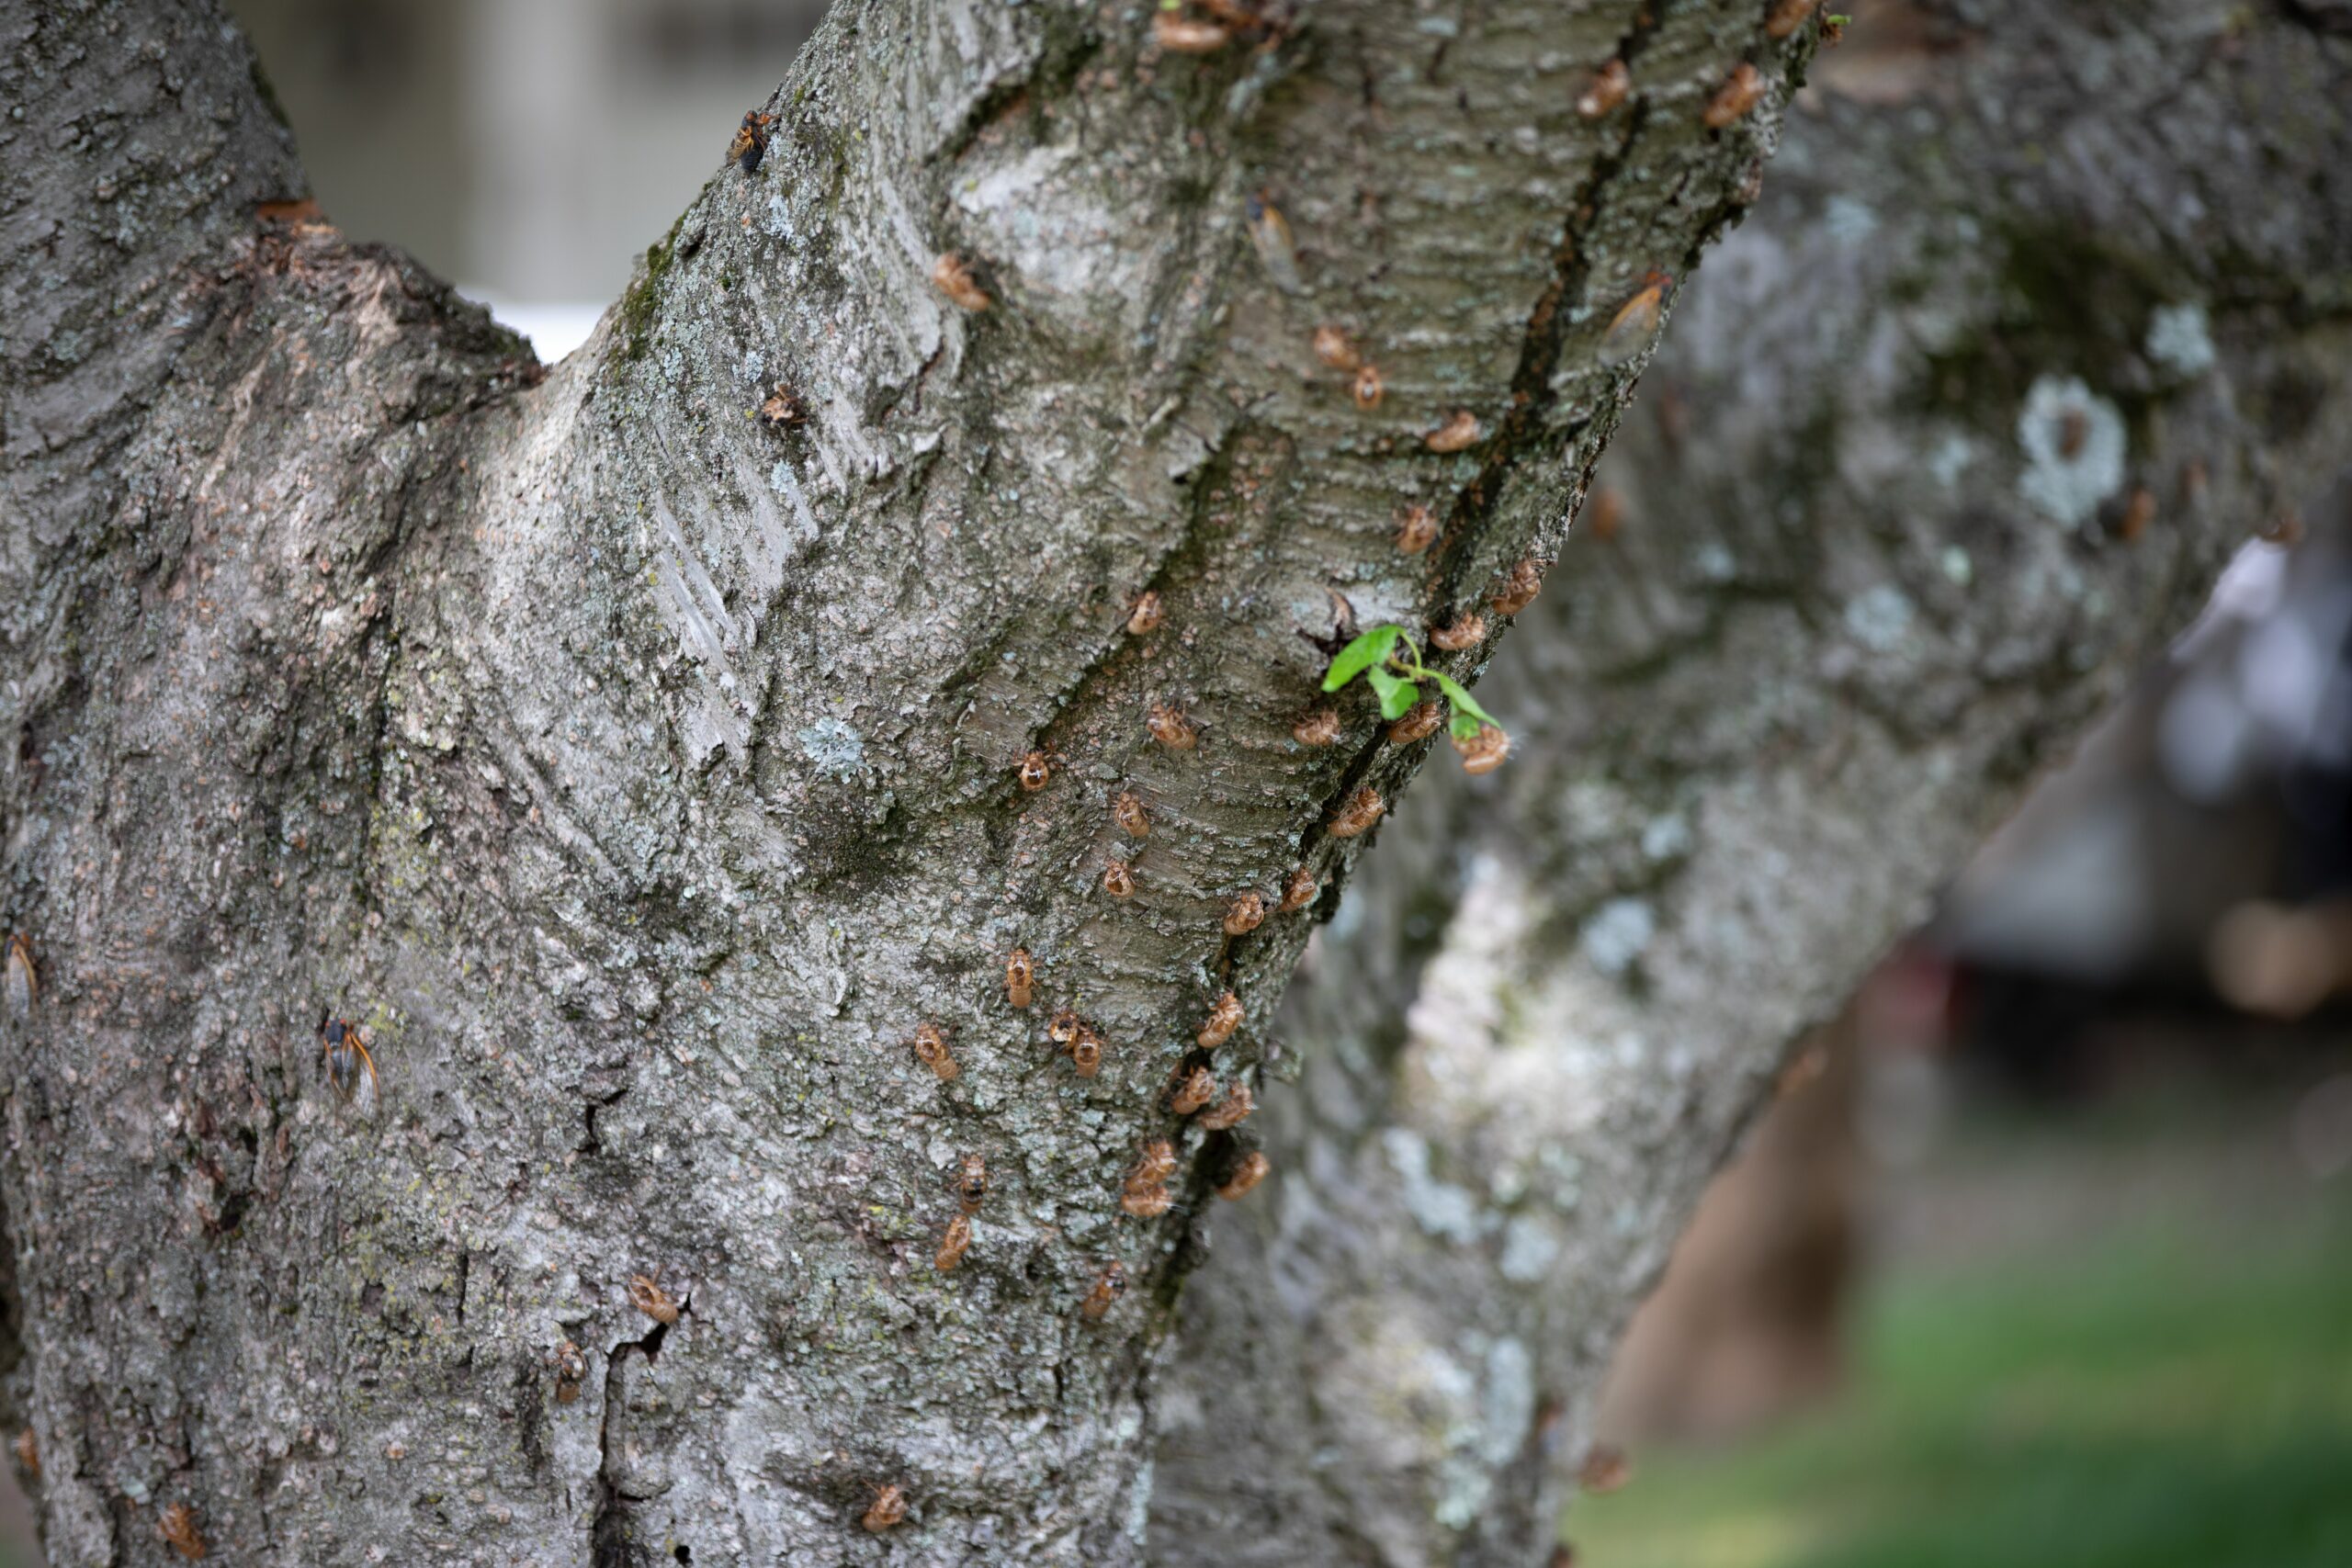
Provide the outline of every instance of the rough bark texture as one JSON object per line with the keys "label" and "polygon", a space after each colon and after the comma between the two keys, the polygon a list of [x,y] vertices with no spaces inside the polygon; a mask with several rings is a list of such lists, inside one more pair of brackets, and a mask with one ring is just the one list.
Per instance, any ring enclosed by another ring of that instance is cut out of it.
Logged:
{"label": "rough bark texture", "polygon": [[[880,0],[840,6],[778,92],[765,163],[713,177],[587,347],[552,373],[411,265],[282,209],[300,178],[245,51],[208,3],[0,0],[0,923],[29,937],[40,990],[6,1020],[5,1198],[24,1334],[6,1396],[39,1438],[38,1502],[54,1564],[161,1562],[171,1509],[236,1562],[1140,1562],[1149,1511],[1154,1397],[1206,1191],[1248,1137],[1180,1126],[1160,1098],[1216,994],[1238,990],[1250,1021],[1213,1064],[1232,1083],[1273,1058],[1263,1027],[1306,939],[1306,913],[1227,939],[1227,901],[1313,865],[1327,915],[1361,845],[1322,826],[1351,790],[1398,791],[1420,761],[1352,705],[1340,744],[1309,750],[1290,739],[1343,623],[1428,625],[1480,602],[1523,556],[1546,559],[1641,365],[1600,366],[1601,331],[1651,266],[1682,274],[1743,201],[1814,31],[1771,41],[1755,0],[1318,1],[1275,36],[1193,59],[1158,51],[1149,6]],[[1148,1136],[1179,1141],[1173,1213],[1126,1218],[1120,1180]],[[375,1091],[337,1095],[316,1032],[330,1013],[367,1027]],[[1370,412],[1309,349],[1319,323],[1345,327],[1387,381]],[[1069,1004],[1108,1039],[1101,1076],[1080,1080],[1043,1040],[1045,1014]],[[967,1155],[991,1176],[960,1270],[932,1267]],[[1712,132],[1701,110],[1741,61],[1761,69],[1763,103]],[[1622,54],[1641,90],[1598,120],[1574,110],[1589,72]],[[965,314],[929,281],[941,252],[970,257],[994,307]],[[1445,521],[1426,556],[1391,547],[1394,512],[1418,500]],[[1043,970],[1035,1008],[1007,1006],[1001,964],[1019,943]],[[1199,747],[1163,750],[1144,725],[1148,703],[1189,710]],[[944,1027],[961,1076],[936,1079],[910,1046],[921,1022]],[[1116,791],[1145,799],[1154,831],[1132,846],[1107,814]],[[751,412],[783,380],[810,418],[773,431]],[[1134,1287],[1100,1322],[1080,1306],[1114,1260]],[[904,1488],[905,1521],[870,1537],[859,1520],[882,1486]],[[1422,436],[1465,409],[1480,438],[1440,454]],[[1125,633],[1126,597],[1154,589],[1161,629]],[[1102,892],[1109,855],[1135,860],[1133,898]],[[1286,213],[1296,254],[1251,218],[1253,197]],[[1029,750],[1054,756],[1046,788],[1015,786]],[[666,1323],[631,1301],[637,1275],[658,1280]]]}
{"label": "rough bark texture", "polygon": [[1513,764],[1487,782],[1419,790],[1293,988],[1283,1023],[1304,1081],[1270,1100],[1268,1145],[1287,1173],[1273,1203],[1215,1221],[1213,1258],[1186,1292],[1172,1378],[1160,1395],[1154,1535],[1167,1563],[1538,1562],[1610,1353],[1696,1197],[1802,1028],[1826,1015],[2028,782],[2193,608],[2226,554],[2339,471],[2352,447],[2352,48],[2278,13],[2179,1],[2120,12],[2005,3],[1871,12],[1791,116],[1765,199],[1692,286],[1593,501],[1482,698],[1521,726]]}
{"label": "rough bark texture", "polygon": [[[0,928],[29,936],[40,990],[5,1027],[6,1217],[23,1341],[3,1390],[40,1440],[39,1505],[56,1564],[162,1561],[161,1510],[186,1503],[219,1558],[240,1562],[1515,1562],[1540,1560],[1607,1350],[1791,1033],[1821,1012],[2243,537],[2347,445],[2347,46],[2279,13],[2170,1],[2117,19],[1992,6],[1903,16],[1804,130],[1760,220],[1708,265],[1619,453],[1623,528],[1573,544],[1488,703],[1520,729],[1520,757],[1487,784],[1420,792],[1342,906],[1357,847],[1320,825],[1360,784],[1394,795],[1416,765],[1355,703],[1329,750],[1290,739],[1340,623],[1427,625],[1481,600],[1523,554],[1547,559],[1637,369],[1598,366],[1599,333],[1651,265],[1679,273],[1736,209],[1812,33],[1771,43],[1759,5],[1322,0],[1271,45],[1162,57],[1146,9],[886,0],[842,6],[779,92],[766,162],[710,182],[588,348],[553,373],[400,258],[261,212],[302,189],[243,51],[208,6],[0,3]],[[1184,1129],[1160,1099],[1213,996],[1230,984],[1250,1021],[1212,1063],[1269,1107],[1235,1135]],[[1326,879],[1316,908],[1227,940],[1223,908],[1307,863]],[[338,1098],[314,1032],[328,1011],[368,1023],[381,1092]],[[1182,1157],[1170,1214],[1123,1215],[1124,1173],[1157,1134]],[[1317,324],[1345,327],[1388,383],[1370,413],[1309,349]],[[991,1174],[961,1269],[932,1268],[967,1154]],[[1207,1188],[1262,1133],[1279,1174],[1212,1226]],[[1765,69],[1764,108],[1717,134],[1699,111],[1739,59]],[[1080,1080],[1042,1036],[1066,1003],[1106,1035],[1101,1076]],[[965,315],[928,281],[940,252],[970,256],[994,308]],[[1572,107],[1592,69],[1622,53],[1638,91],[1598,122]],[[1266,1025],[1314,919],[1339,914],[1280,1040]],[[1395,553],[1393,513],[1418,500],[1446,520],[1428,556]],[[1143,728],[1148,703],[1185,705],[1201,745],[1168,752]],[[940,1082],[910,1047],[921,1021],[944,1025],[962,1072]],[[1036,1004],[1009,1008],[1001,966],[1016,943],[1039,959]],[[1247,234],[1257,194],[1288,214],[1295,258]],[[858,1521],[881,1485],[905,1488],[906,1521],[870,1538]],[[772,432],[750,412],[782,379],[811,417]],[[1114,1258],[1134,1288],[1098,1323],[1079,1305]],[[1465,407],[1483,439],[1447,457],[1419,438]],[[1122,789],[1154,816],[1139,846],[1108,820]],[[682,1307],[662,1325],[630,1303],[641,1273]],[[1129,637],[1126,599],[1150,588],[1167,624]],[[1100,890],[1111,854],[1135,861],[1132,899]],[[2117,538],[2137,486],[2156,508],[2134,543]],[[1056,759],[1044,791],[1013,781],[1032,748]]]}

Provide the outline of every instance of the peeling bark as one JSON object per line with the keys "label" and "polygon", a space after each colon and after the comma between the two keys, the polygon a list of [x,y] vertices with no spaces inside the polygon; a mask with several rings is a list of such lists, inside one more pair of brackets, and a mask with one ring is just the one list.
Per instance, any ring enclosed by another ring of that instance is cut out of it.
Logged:
{"label": "peeling bark", "polygon": [[[238,1562],[1141,1562],[1157,1389],[1208,1190],[1257,1134],[1177,1125],[1160,1097],[1217,994],[1238,992],[1247,1021],[1210,1061],[1227,1084],[1283,1063],[1263,1022],[1364,845],[1322,825],[1360,787],[1395,798],[1423,759],[1351,705],[1338,745],[1305,749],[1290,734],[1346,624],[1432,626],[1485,599],[1521,558],[1548,559],[1645,356],[1602,364],[1601,333],[1654,266],[1681,275],[1741,206],[1814,38],[1767,39],[1758,5],[1319,0],[1272,32],[1196,58],[1161,52],[1147,8],[872,0],[839,6],[763,111],[775,116],[757,172],[722,164],[582,351],[552,371],[395,253],[346,243],[312,216],[247,53],[209,4],[0,2],[6,47],[0,364],[0,923],[29,937],[40,990],[5,1032],[5,1193],[25,1336],[5,1397],[40,1436],[44,1538],[55,1564],[163,1562],[162,1514],[186,1505],[215,1556]],[[1227,937],[1223,911],[1307,863],[1325,878],[1320,904]],[[1171,1213],[1123,1214],[1120,1185],[1147,1137],[1177,1140]],[[961,1268],[933,1267],[964,1155],[991,1173]],[[1329,323],[1376,362],[1386,393],[1366,411],[1312,347]],[[1100,1074],[1080,1078],[1041,1036],[1067,1005],[1107,1040]],[[373,1067],[338,1094],[318,1031],[329,1016],[360,1025]],[[1701,116],[1739,62],[1761,70],[1763,104],[1721,130]],[[1622,55],[1638,91],[1598,119],[1576,112],[1587,76]],[[942,254],[964,257],[989,308],[967,312],[933,283]],[[1394,513],[1418,502],[1442,520],[1426,554],[1393,549]],[[1036,1005],[1008,1006],[1001,964],[1016,944],[1037,958]],[[1169,750],[1145,726],[1152,704],[1187,714],[1198,746]],[[958,1072],[937,1077],[911,1049],[920,1024],[942,1027]],[[1081,1308],[1113,1262],[1132,1288],[1098,1320]],[[1126,791],[1151,814],[1139,847],[1108,815]],[[904,1521],[863,1529],[881,1488],[904,1488]],[[1130,634],[1128,600],[1150,590],[1165,624]],[[1109,856],[1133,861],[1131,899],[1101,889]],[[783,382],[806,422],[755,417]]]}
{"label": "peeling bark", "polygon": [[1213,1224],[1214,1258],[1188,1291],[1159,1416],[1153,1531],[1160,1563],[1541,1562],[1618,1334],[1792,1039],[1832,1010],[1984,832],[2195,606],[2228,553],[2338,474],[2352,446],[2352,176],[2343,164],[2352,50],[2296,19],[2181,3],[2116,13],[2007,4],[1879,9],[1819,71],[1826,85],[1793,115],[1765,198],[1694,284],[1582,521],[1482,700],[1524,720],[1514,763],[1490,782],[1419,792],[1290,995],[1283,1021],[1304,1080],[1269,1100],[1268,1145],[1289,1173],[1276,1202]]}

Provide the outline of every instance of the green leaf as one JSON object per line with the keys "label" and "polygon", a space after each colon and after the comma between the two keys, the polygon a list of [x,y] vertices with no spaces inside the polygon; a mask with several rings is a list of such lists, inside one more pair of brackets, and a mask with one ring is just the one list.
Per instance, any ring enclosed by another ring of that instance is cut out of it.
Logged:
{"label": "green leaf", "polygon": [[[1479,705],[1464,688],[1451,677],[1436,671],[1430,671],[1431,678],[1437,682],[1454,710],[1454,715],[1451,727],[1452,733],[1466,739],[1476,734],[1476,722],[1493,724],[1501,728],[1499,722]],[[1465,716],[1474,721],[1465,736],[1461,726]]]}
{"label": "green leaf", "polygon": [[1366,678],[1379,696],[1382,715],[1385,719],[1396,720],[1421,699],[1419,685],[1376,666],[1366,672]]}
{"label": "green leaf", "polygon": [[1481,728],[1481,723],[1476,717],[1457,710],[1449,720],[1448,727],[1449,734],[1454,739],[1464,741],[1476,740]]}
{"label": "green leaf", "polygon": [[1363,634],[1343,647],[1332,660],[1322,683],[1324,692],[1337,692],[1357,675],[1382,663],[1398,639],[1404,636],[1404,627],[1389,625],[1376,627]]}

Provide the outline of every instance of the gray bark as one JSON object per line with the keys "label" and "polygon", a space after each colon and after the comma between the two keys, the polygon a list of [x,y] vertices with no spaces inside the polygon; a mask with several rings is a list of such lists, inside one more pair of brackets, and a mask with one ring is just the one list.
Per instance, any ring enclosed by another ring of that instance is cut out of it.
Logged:
{"label": "gray bark", "polygon": [[[55,1564],[162,1562],[177,1508],[226,1561],[1133,1562],[1144,1557],[1155,1399],[1207,1190],[1244,1140],[1179,1125],[1160,1095],[1218,990],[1238,990],[1250,1020],[1215,1062],[1229,1083],[1273,1056],[1264,1026],[1307,936],[1304,913],[1227,939],[1227,901],[1314,865],[1329,914],[1362,846],[1323,828],[1350,791],[1401,789],[1428,748],[1393,749],[1361,706],[1328,750],[1291,740],[1341,620],[1430,626],[1482,601],[1521,558],[1548,558],[1640,367],[1598,362],[1600,332],[1651,266],[1681,274],[1740,206],[1814,37],[1769,41],[1753,3],[1319,0],[1268,45],[1170,58],[1149,43],[1152,8],[877,0],[841,6],[765,107],[779,117],[759,173],[720,168],[583,351],[544,377],[520,344],[402,259],[266,206],[302,194],[244,48],[207,3],[5,0],[0,370],[0,919],[28,937],[40,984],[6,1030],[5,1199],[23,1338],[5,1394],[39,1438],[38,1507]],[[1179,1139],[1176,1211],[1148,1222],[1120,1213],[1121,1179],[1151,1135]],[[980,1154],[993,1180],[959,1271],[933,1271],[957,1160]],[[1343,325],[1385,373],[1386,400],[1366,413],[1309,351],[1322,323]],[[1100,890],[1117,789],[1154,814],[1129,901]],[[377,1092],[339,1097],[315,1032],[328,1013],[367,1027]],[[1100,1077],[1079,1080],[1041,1038],[1058,1005],[1078,1007],[1110,1042]],[[928,281],[943,251],[977,261],[995,308],[965,315]],[[1700,112],[1738,62],[1761,68],[1764,102],[1720,132]],[[1591,70],[1623,53],[1641,90],[1598,121],[1572,107]],[[1203,728],[1197,750],[1162,750],[1143,726],[1151,702],[1182,704]],[[1408,558],[1388,538],[1407,500],[1446,520],[1438,547]],[[1288,215],[1298,254],[1252,246],[1246,214],[1261,192]],[[1017,942],[1044,972],[1035,1009],[1007,1006],[1001,965]],[[945,1027],[962,1074],[934,1079],[909,1044],[921,1022]],[[783,380],[811,418],[779,433],[751,412]],[[1079,1307],[1113,1260],[1134,1287],[1099,1323]],[[906,1520],[872,1537],[859,1521],[880,1486],[904,1488]],[[1161,631],[1128,637],[1124,601],[1149,587],[1169,607]],[[1421,437],[1466,408],[1482,439],[1447,456]],[[1035,747],[1058,759],[1048,788],[1023,795],[1015,764]],[[631,1303],[641,1274],[678,1306],[663,1325]]]}
{"label": "gray bark", "polygon": [[[1481,697],[1521,724],[1514,762],[1489,780],[1419,790],[1284,1003],[1298,1085],[1269,1097],[1268,1145],[1287,1173],[1274,1203],[1215,1220],[1212,1259],[1189,1288],[1159,1419],[1154,1532],[1185,1563],[1540,1561],[1619,1331],[1795,1037],[1827,1014],[1977,840],[2195,606],[2225,555],[2341,472],[2352,445],[2351,49],[2278,14],[2177,3],[2120,12],[2011,4],[1866,11],[1848,49],[1823,58],[1756,211],[1696,280],[1599,478],[1623,499],[1613,538],[1578,530]],[[2068,458],[2064,412],[2078,400],[2087,427]],[[2128,541],[2135,490],[2154,505]]]}
{"label": "gray bark", "polygon": [[[41,989],[5,1031],[5,1203],[22,1337],[0,1393],[40,1438],[42,1524],[54,1563],[161,1562],[160,1511],[189,1505],[215,1556],[237,1562],[1523,1562],[1542,1556],[1597,1369],[1790,1032],[1826,1009],[2028,775],[2191,602],[2229,542],[2345,448],[2345,48],[2287,19],[2168,4],[2128,22],[1973,9],[1854,64],[1867,97],[1825,105],[1771,215],[1702,277],[1625,446],[1623,531],[1575,541],[1487,702],[1521,730],[1520,757],[1480,787],[1417,788],[1361,888],[1329,809],[1365,782],[1393,797],[1419,764],[1351,702],[1340,746],[1295,744],[1344,597],[1360,626],[1446,620],[1527,554],[1547,560],[1633,384],[1592,350],[1647,267],[1680,273],[1738,209],[1811,36],[1770,44],[1757,6],[1323,1],[1272,48],[1159,57],[1148,12],[885,0],[842,7],[780,90],[767,162],[711,180],[586,350],[552,373],[400,257],[254,211],[302,190],[243,51],[208,6],[1,4],[0,214],[0,927],[30,937]],[[2131,547],[2021,502],[2018,413],[2041,375],[2078,375],[2122,416],[2126,477],[2160,501]],[[1207,1190],[1241,1139],[1183,1129],[1160,1094],[1226,984],[1250,1018],[1214,1068],[1257,1083],[1276,1176],[1212,1225]],[[329,1010],[366,1021],[382,1085],[371,1106],[334,1093],[313,1030]],[[1306,861],[1327,879],[1317,906],[1228,941],[1220,914]],[[981,1153],[993,1179],[959,1270],[933,1270],[958,1158]],[[1176,1209],[1138,1221],[1116,1199],[1141,1142],[1179,1139]],[[2202,304],[2220,355],[2193,374],[2148,351],[2155,305]],[[1388,379],[1371,414],[1308,350],[1321,322],[1345,325]],[[1119,789],[1153,809],[1131,901],[1099,890]],[[1758,114],[1715,136],[1698,111],[1743,56],[1771,84]],[[1042,1037],[1066,1002],[1108,1037],[1102,1075],[1081,1081]],[[1243,231],[1262,189],[1299,238],[1293,295]],[[944,250],[979,261],[996,306],[965,316],[927,282]],[[1597,124],[1571,108],[1589,72],[1623,51],[1640,90]],[[1392,513],[1418,499],[1448,520],[1429,557],[1394,553]],[[1162,752],[1142,728],[1148,702],[1187,704],[1202,745]],[[1337,918],[1285,1024],[1268,1027],[1313,919]],[[920,1021],[945,1025],[962,1074],[943,1085],[909,1047]],[[1007,1006],[1001,964],[1015,943],[1039,957],[1037,1005]],[[1419,437],[1466,406],[1487,439],[1444,457]],[[778,379],[812,411],[782,434],[750,416]],[[858,1522],[879,1485],[905,1488],[907,1520],[870,1538]],[[1134,1286],[1100,1323],[1078,1309],[1111,1258]],[[684,1304],[662,1327],[629,1302],[640,1273]],[[1149,637],[1119,629],[1146,587],[1170,608]],[[1042,793],[1012,782],[1032,747],[1059,758]]]}

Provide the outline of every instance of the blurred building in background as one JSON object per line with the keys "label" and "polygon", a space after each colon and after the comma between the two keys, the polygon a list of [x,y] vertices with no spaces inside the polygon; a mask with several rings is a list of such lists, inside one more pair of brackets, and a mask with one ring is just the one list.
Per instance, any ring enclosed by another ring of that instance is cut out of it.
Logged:
{"label": "blurred building in background", "polygon": [[823,0],[228,0],[228,7],[249,33],[296,133],[322,207],[354,239],[395,242],[533,336],[547,359],[569,351],[627,282],[631,258],[661,235],[722,158],[741,112],[765,100],[825,10]]}

